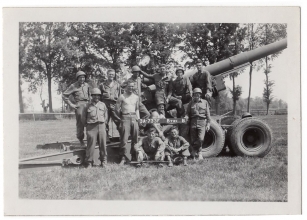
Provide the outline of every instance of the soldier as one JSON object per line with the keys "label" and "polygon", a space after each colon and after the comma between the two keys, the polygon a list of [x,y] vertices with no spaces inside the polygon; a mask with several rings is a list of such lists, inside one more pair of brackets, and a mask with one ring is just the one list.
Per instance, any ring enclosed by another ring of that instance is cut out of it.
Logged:
{"label": "soldier", "polygon": [[130,134],[132,139],[131,142],[131,151],[132,159],[135,155],[134,148],[134,144],[136,144],[138,140],[138,136],[139,128],[137,120],[140,119],[139,110],[139,97],[133,93],[135,86],[135,82],[129,80],[126,90],[124,94],[120,95],[116,103],[115,110],[116,114],[121,116],[120,133],[121,140],[120,143],[120,152],[121,160],[120,165],[124,165],[126,161],[125,155],[126,153],[126,147],[128,140]]}
{"label": "soldier", "polygon": [[203,159],[201,152],[202,150],[202,146],[205,136],[205,131],[209,131],[211,118],[210,116],[209,105],[207,101],[203,99],[201,99],[201,96],[202,92],[200,88],[195,88],[193,91],[193,97],[192,101],[188,104],[187,108],[187,112],[186,116],[189,120],[190,125],[191,147],[191,155],[194,160],[197,153],[198,155],[198,159],[201,160]]}
{"label": "soldier", "polygon": [[[84,140],[83,142],[84,136],[84,129],[86,121],[86,106],[90,99],[90,86],[85,82],[86,76],[86,74],[82,71],[78,71],[76,74],[77,82],[69,86],[69,88],[63,93],[62,97],[66,104],[67,103],[71,108],[75,109],[76,121],[77,133],[77,137],[80,141],[81,147],[85,147]],[[76,104],[73,104],[69,99],[69,95],[73,95]]]}
{"label": "soldier", "polygon": [[[147,124],[147,126],[151,126],[155,128],[157,132],[157,136],[161,138],[163,142],[164,141],[165,141],[166,138],[165,138],[170,130],[170,127],[171,129],[172,125],[163,125],[163,126],[159,123],[155,123],[151,124]],[[151,110],[151,118],[154,119],[165,119],[165,116],[163,114],[159,114],[157,110],[153,109],[155,110]]]}
{"label": "soldier", "polygon": [[102,94],[101,100],[105,103],[108,109],[108,117],[106,120],[106,127],[108,134],[108,140],[109,138],[109,123],[111,117],[112,119],[116,125],[117,129],[118,130],[119,130],[120,120],[119,116],[115,114],[115,104],[120,94],[120,89],[121,91],[120,84],[116,81],[114,79],[115,73],[115,69],[109,69],[107,72],[107,77],[108,77],[107,81],[104,82],[99,85],[99,89],[101,90]]}
{"label": "soldier", "polygon": [[105,167],[107,163],[106,134],[106,120],[108,117],[108,110],[106,106],[103,102],[99,101],[101,97],[101,92],[98,88],[94,88],[91,92],[92,99],[91,103],[88,104],[86,108],[86,124],[87,143],[86,154],[85,165],[86,167],[94,165],[94,156],[95,146],[98,141],[100,157],[99,158],[103,167]]}
{"label": "soldier", "polygon": [[212,93],[211,74],[207,71],[203,69],[203,65],[201,60],[199,59],[198,59],[196,64],[197,66],[197,70],[198,70],[191,78],[191,82],[193,89],[198,88],[200,88],[202,92],[202,94],[201,98],[204,99],[209,102],[209,106],[211,102]]}
{"label": "soldier", "polygon": [[142,102],[141,95],[141,89],[145,89],[149,88],[145,84],[141,83],[141,78],[140,80],[139,74],[141,71],[141,69],[137,66],[133,66],[132,69],[132,73],[133,75],[121,85],[122,88],[126,88],[129,81],[131,81],[135,83],[135,87],[133,90],[134,94],[135,94],[140,97],[139,108],[140,113],[140,117],[143,119],[147,119],[150,117],[150,113]]}
{"label": "soldier", "polygon": [[170,81],[170,86],[172,89],[171,94],[172,92],[172,96],[182,101],[183,104],[189,103],[191,101],[192,95],[192,86],[190,81],[188,77],[183,77],[184,73],[184,69],[182,67],[178,67],[175,72],[177,76],[177,78],[173,80]]}
{"label": "soldier", "polygon": [[149,78],[154,80],[156,88],[155,97],[155,101],[157,106],[161,104],[168,104],[172,107],[175,107],[177,111],[177,117],[179,118],[184,115],[184,109],[182,103],[182,101],[176,98],[171,96],[171,93],[172,89],[169,85],[169,79],[167,75],[166,74],[166,67],[164,64],[160,65],[160,73],[155,73],[154,75],[150,75],[142,71],[140,73],[145,76],[143,77]]}
{"label": "soldier", "polygon": [[184,166],[187,166],[187,157],[190,156],[189,147],[190,146],[188,142],[181,136],[178,135],[179,132],[177,127],[175,126],[173,126],[170,130],[170,134],[169,136],[164,142],[166,148],[165,153],[165,157],[166,155],[168,162],[169,160],[168,166],[170,167],[174,166],[173,165],[171,157],[176,156],[174,155],[179,155],[183,156],[183,162]]}
{"label": "soldier", "polygon": [[[146,132],[148,136],[142,139],[134,146],[136,154],[137,162],[138,162],[137,167],[141,167],[141,162],[145,159],[149,160],[162,161],[164,160],[164,154],[165,146],[163,142],[160,138],[155,136],[156,130],[154,127],[150,127]],[[163,167],[162,163],[157,164],[159,167]]]}

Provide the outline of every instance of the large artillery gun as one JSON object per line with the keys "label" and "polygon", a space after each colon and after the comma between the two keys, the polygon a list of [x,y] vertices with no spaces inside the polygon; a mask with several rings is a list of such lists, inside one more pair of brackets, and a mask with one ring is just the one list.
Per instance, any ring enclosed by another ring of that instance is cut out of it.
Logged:
{"label": "large artillery gun", "polygon": [[[219,155],[227,145],[232,155],[242,156],[263,157],[270,152],[272,145],[272,132],[270,128],[265,122],[258,118],[254,117],[248,113],[244,113],[242,117],[234,116],[215,116],[210,125],[210,129],[205,135],[202,152],[203,157],[213,157]],[[214,89],[218,92],[226,89],[223,79],[233,72],[237,72],[249,66],[252,62],[283,50],[287,47],[287,40],[286,39],[243,53],[231,57],[211,65],[203,68],[209,71],[214,82]],[[53,154],[24,159],[20,160],[19,165],[20,168],[38,168],[62,165],[62,166],[73,165],[79,166],[85,160],[85,149],[80,148],[79,144],[72,142],[59,142],[43,145],[38,148],[54,148],[61,149],[62,152]],[[145,100],[145,105],[150,109],[154,104],[154,98],[153,98],[155,87],[152,80],[143,79],[143,82],[150,86],[152,91],[147,90],[142,93]],[[108,161],[119,162],[118,154],[119,144],[119,139],[114,138],[112,143],[108,144]],[[170,124],[179,124],[179,133],[189,141],[189,125],[182,119],[174,119],[169,120]],[[190,77],[197,71],[190,71],[185,73],[184,77]],[[95,153],[95,159],[98,160],[99,154],[98,146],[96,146]],[[131,147],[131,143],[129,140],[127,152],[129,152]],[[126,157],[131,160],[131,155],[127,153]],[[155,121],[156,123],[165,123],[162,118],[162,121]],[[152,123],[149,119],[147,123]],[[141,122],[146,124],[146,121]]]}

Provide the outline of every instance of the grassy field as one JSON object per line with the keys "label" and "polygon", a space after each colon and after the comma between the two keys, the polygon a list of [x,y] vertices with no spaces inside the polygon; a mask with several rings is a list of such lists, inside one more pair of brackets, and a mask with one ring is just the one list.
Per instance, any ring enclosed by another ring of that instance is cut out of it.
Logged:
{"label": "grassy field", "polygon": [[[158,200],[173,201],[177,200],[190,201],[268,201],[287,202],[287,185],[288,181],[287,166],[287,116],[268,116],[262,118],[269,124],[273,132],[273,149],[265,158],[233,157],[225,155],[196,162],[188,161],[189,166],[185,167],[181,166],[158,168],[152,165],[145,166],[139,169],[129,165],[121,167],[116,164],[110,164],[107,169],[97,168],[86,169],[82,168],[68,168],[54,167],[47,170],[25,171],[20,169],[19,176],[19,198],[38,199],[68,199],[107,200]],[[55,121],[20,121],[20,150],[19,158],[23,158],[57,152],[60,150],[37,150],[35,145],[59,141],[75,140],[75,120],[57,120]]]}

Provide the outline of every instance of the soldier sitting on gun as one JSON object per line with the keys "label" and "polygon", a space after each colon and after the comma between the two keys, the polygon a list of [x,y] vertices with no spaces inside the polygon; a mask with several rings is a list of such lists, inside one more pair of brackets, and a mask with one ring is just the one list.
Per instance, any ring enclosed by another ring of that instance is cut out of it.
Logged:
{"label": "soldier sitting on gun", "polygon": [[[156,137],[156,130],[154,127],[150,127],[146,130],[147,136],[139,141],[134,147],[136,153],[137,161],[137,167],[140,167],[143,160],[148,160],[163,161],[165,156],[164,155],[165,146],[162,140],[158,137]],[[163,167],[163,163],[159,163],[158,165],[159,167]]]}
{"label": "soldier sitting on gun", "polygon": [[120,120],[119,116],[115,113],[115,105],[116,101],[120,95],[120,90],[121,90],[120,86],[118,82],[114,80],[115,73],[115,69],[110,69],[107,71],[107,75],[108,79],[104,82],[99,85],[99,89],[100,89],[102,93],[102,97],[101,101],[103,101],[106,105],[108,109],[108,117],[106,120],[106,127],[108,135],[108,140],[109,138],[109,123],[111,117],[112,119],[116,125],[117,129],[118,130],[119,130]]}
{"label": "soldier sitting on gun", "polygon": [[203,69],[203,66],[201,58],[196,61],[197,71],[191,78],[191,82],[193,89],[198,88],[200,88],[202,92],[201,98],[206,100],[209,104],[209,106],[211,102],[212,92],[211,74],[207,71]]}
{"label": "soldier sitting on gun", "polygon": [[201,93],[202,93],[201,89],[197,88],[196,87],[193,91],[193,97],[192,101],[188,104],[187,109],[187,113],[185,117],[189,119],[190,126],[191,148],[191,155],[194,160],[197,153],[198,155],[198,159],[201,160],[203,159],[201,152],[202,152],[202,147],[205,136],[206,131],[209,131],[211,118],[210,116],[209,105],[207,101],[203,99],[201,99]]}
{"label": "soldier sitting on gun", "polygon": [[149,78],[154,80],[156,88],[155,97],[155,101],[157,106],[161,104],[169,104],[171,108],[172,107],[176,108],[177,113],[177,117],[179,118],[184,115],[184,108],[182,104],[182,101],[176,98],[171,96],[171,93],[172,89],[169,85],[169,79],[167,75],[166,74],[166,65],[162,64],[161,66],[160,64],[160,73],[156,73],[152,75],[147,74],[143,71],[140,72],[144,77]]}
{"label": "soldier sitting on gun", "polygon": [[[77,82],[76,82],[69,86],[67,90],[63,93],[62,97],[65,102],[74,109],[75,109],[76,121],[77,133],[77,137],[80,141],[81,147],[85,147],[84,140],[83,142],[84,136],[84,129],[86,122],[86,117],[85,119],[86,111],[86,106],[90,99],[90,91],[89,93],[90,88],[89,84],[85,82],[86,76],[86,74],[82,71],[78,71],[76,74]],[[72,94],[76,103],[77,104],[73,104],[69,99],[70,94],[71,96]]]}
{"label": "soldier sitting on gun", "polygon": [[165,157],[166,155],[168,162],[169,160],[168,166],[171,167],[173,166],[172,157],[179,155],[183,156],[183,162],[184,166],[187,166],[187,157],[190,156],[189,147],[190,146],[188,142],[181,136],[178,135],[179,132],[177,127],[175,126],[173,126],[170,130],[170,135],[168,136],[164,142],[166,148],[165,153]]}
{"label": "soldier sitting on gun", "polygon": [[175,72],[177,76],[178,77],[173,80],[170,81],[170,88],[172,88],[172,96],[182,101],[183,104],[189,103],[191,101],[192,95],[192,86],[190,81],[188,77],[183,77],[184,73],[184,69],[182,67],[178,67]]}
{"label": "soldier sitting on gun", "polygon": [[88,104],[86,108],[86,124],[87,143],[85,163],[86,167],[94,165],[94,155],[96,143],[98,143],[99,149],[99,158],[103,167],[105,167],[107,163],[106,134],[106,122],[108,111],[106,106],[103,102],[99,101],[101,97],[101,92],[98,88],[94,88],[91,92],[92,99],[91,103]]}

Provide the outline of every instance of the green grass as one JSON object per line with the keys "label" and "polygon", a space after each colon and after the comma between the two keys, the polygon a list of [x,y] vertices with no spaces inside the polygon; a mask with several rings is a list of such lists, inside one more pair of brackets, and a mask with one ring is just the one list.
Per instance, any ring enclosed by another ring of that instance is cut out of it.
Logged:
{"label": "green grass", "polygon": [[[153,165],[148,165],[138,169],[132,166],[121,167],[116,164],[109,164],[108,169],[96,168],[86,169],[77,167],[71,168],[54,167],[50,169],[30,171],[20,170],[19,175],[19,192],[20,198],[37,199],[73,199],[126,200],[156,200],[173,201],[177,200],[186,201],[272,201],[283,202],[287,201],[287,116],[268,116],[263,118],[269,124],[273,132],[273,146],[271,152],[263,158],[237,157],[221,156],[196,162],[188,161],[189,167],[180,166],[159,168]],[[58,120],[56,121],[20,122],[20,158],[45,154],[60,150],[37,150],[35,145],[50,142],[75,140],[75,120]]]}

